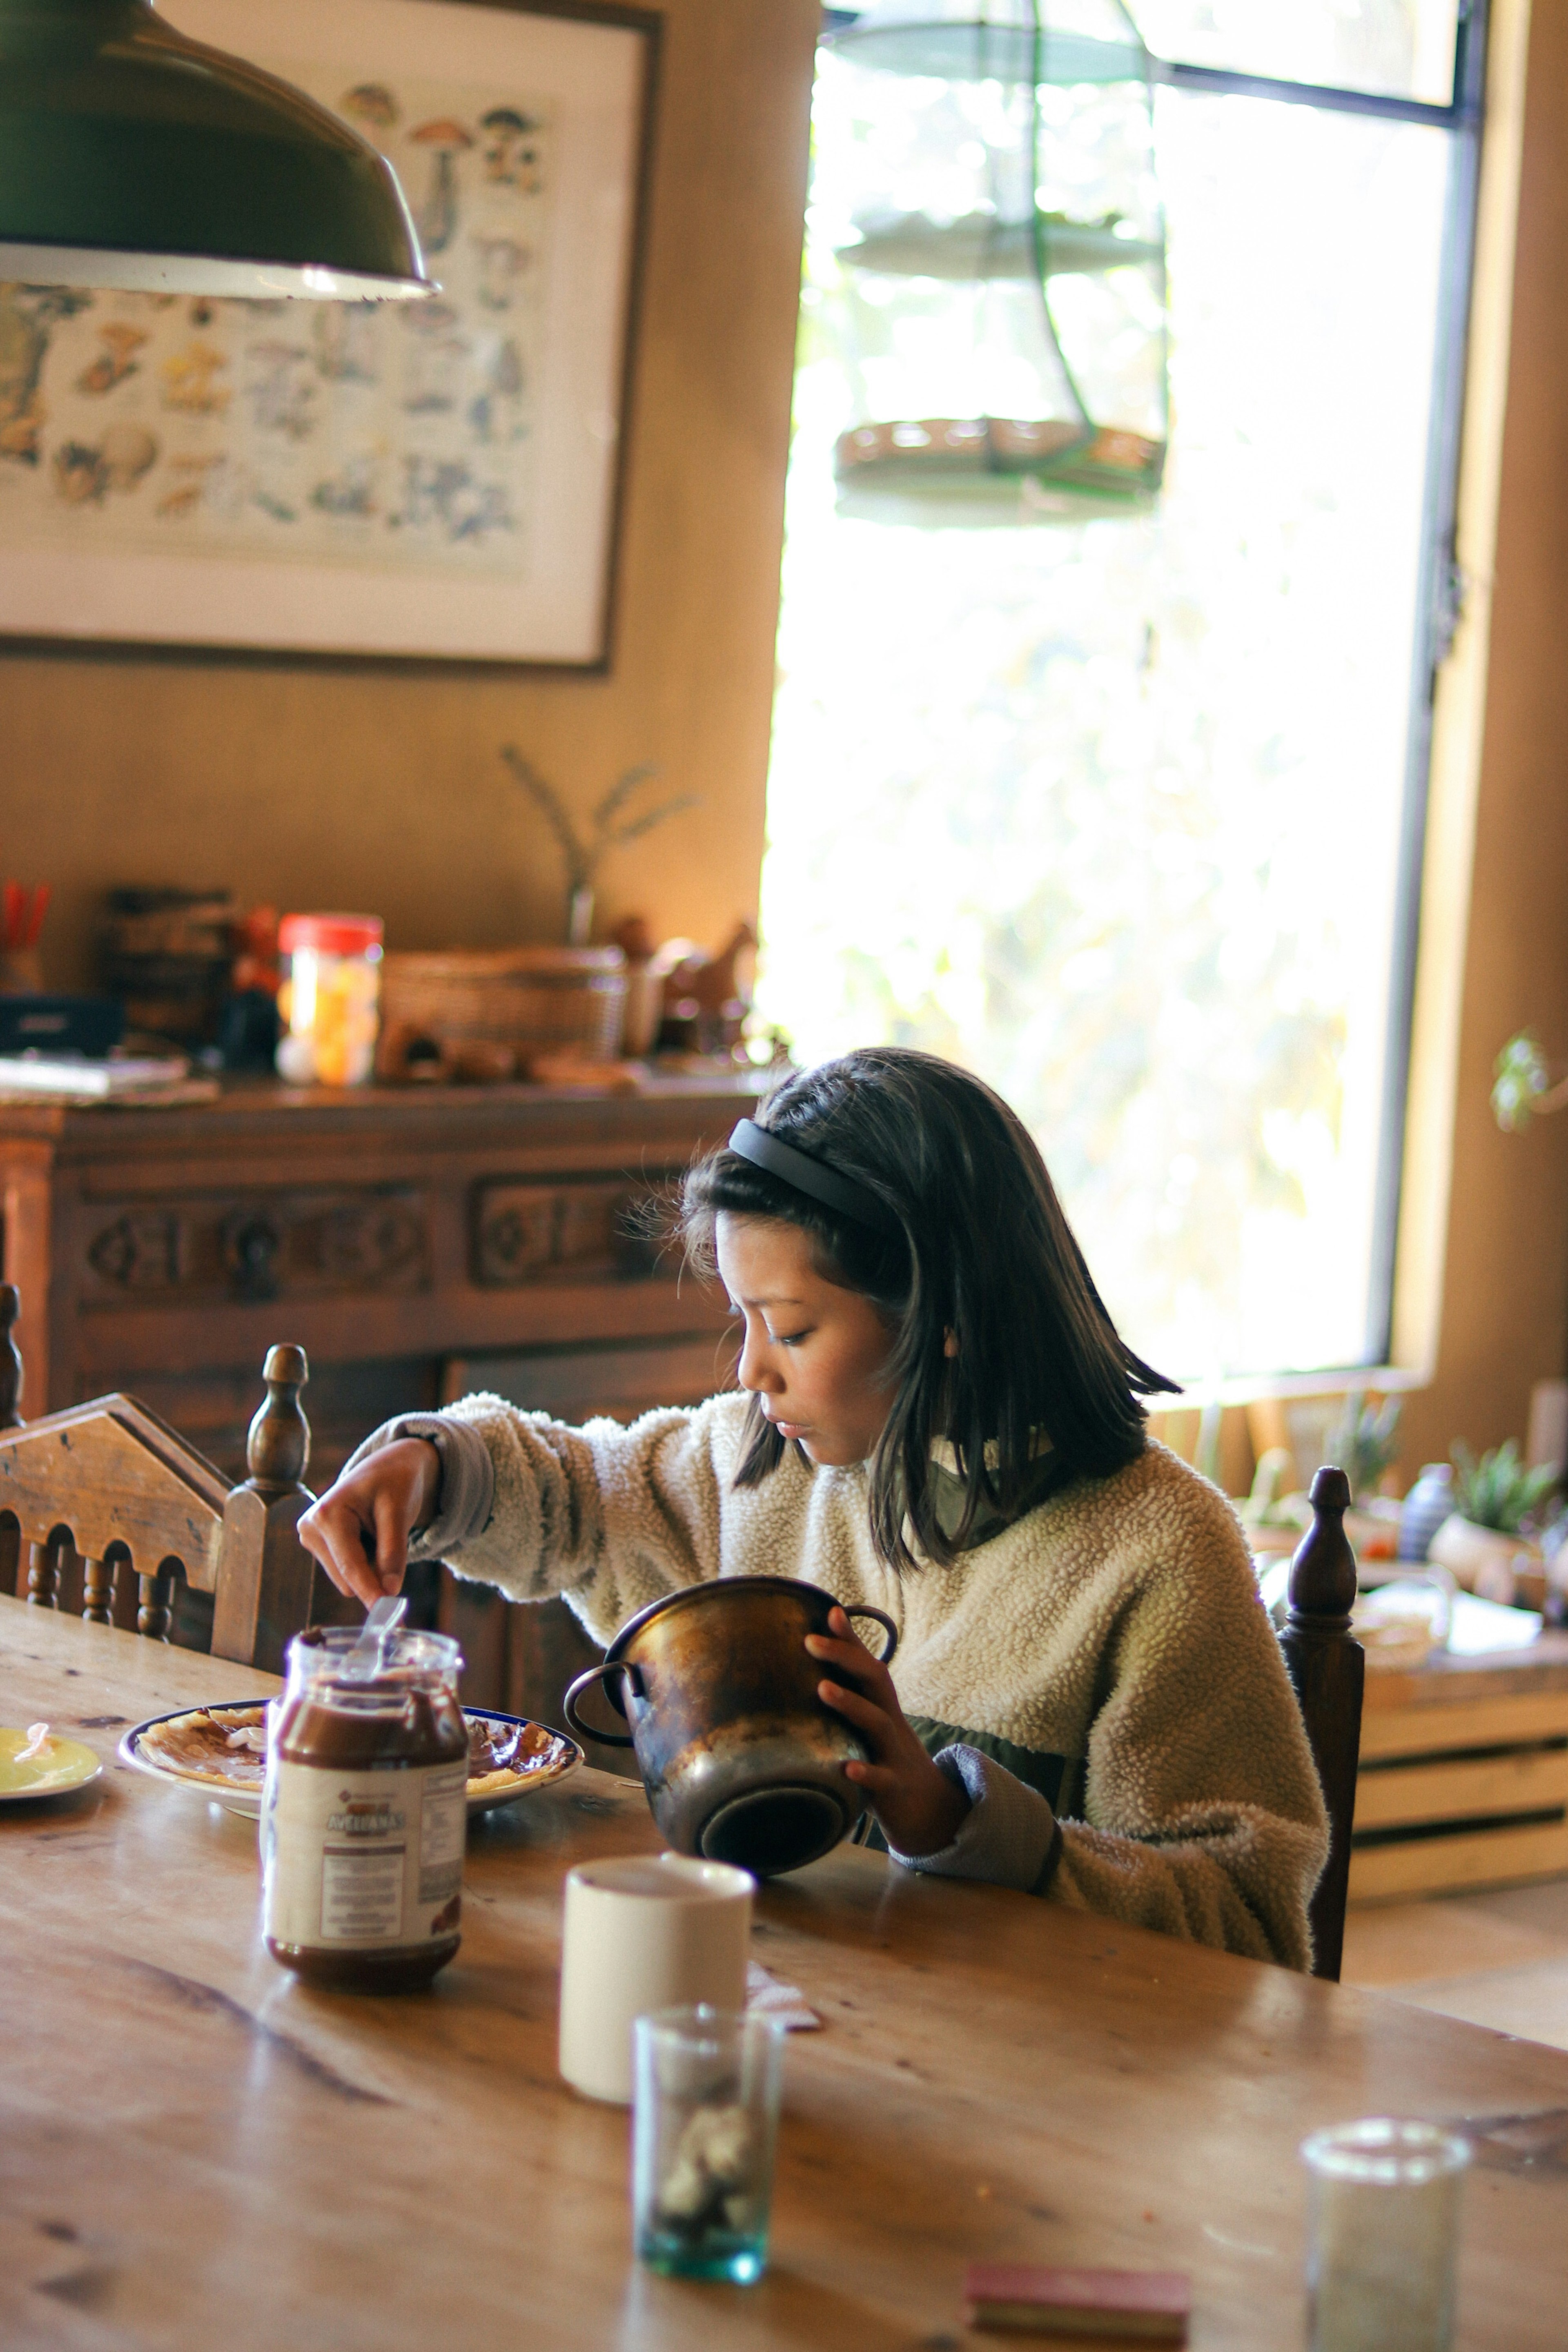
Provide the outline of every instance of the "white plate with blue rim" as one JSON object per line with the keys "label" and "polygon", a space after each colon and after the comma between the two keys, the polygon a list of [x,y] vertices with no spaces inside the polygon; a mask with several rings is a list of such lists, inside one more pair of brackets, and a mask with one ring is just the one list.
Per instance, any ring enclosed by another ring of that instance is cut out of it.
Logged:
{"label": "white plate with blue rim", "polygon": [[[267,1720],[270,1703],[252,1699],[174,1710],[135,1726],[125,1733],[117,1750],[121,1761],[154,1778],[215,1801],[244,1819],[259,1820],[265,1774]],[[471,1743],[467,1806],[470,1815],[508,1805],[555,1783],[584,1761],[584,1750],[568,1736],[525,1718],[496,1711],[464,1708]]]}

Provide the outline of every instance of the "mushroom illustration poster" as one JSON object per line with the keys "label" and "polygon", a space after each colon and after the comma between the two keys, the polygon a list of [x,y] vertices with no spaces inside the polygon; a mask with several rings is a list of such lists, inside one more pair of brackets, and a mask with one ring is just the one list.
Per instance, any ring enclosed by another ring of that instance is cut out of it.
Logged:
{"label": "mushroom illustration poster", "polygon": [[171,0],[168,13],[184,29],[276,71],[345,118],[389,158],[404,188],[438,294],[409,302],[254,301],[0,285],[0,629],[16,634],[459,658],[593,663],[604,657],[648,33],[639,22],[584,22],[514,7],[401,0]]}

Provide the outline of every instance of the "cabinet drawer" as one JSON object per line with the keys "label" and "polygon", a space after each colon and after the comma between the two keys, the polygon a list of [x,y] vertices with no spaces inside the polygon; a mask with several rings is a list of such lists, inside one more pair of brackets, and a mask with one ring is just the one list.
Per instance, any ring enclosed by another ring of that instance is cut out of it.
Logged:
{"label": "cabinet drawer", "polygon": [[231,1194],[184,1197],[163,1203],[107,1202],[78,1215],[79,1303],[88,1309],[415,1292],[428,1288],[432,1274],[428,1202],[418,1189],[390,1186],[354,1190],[265,1191],[247,1197]]}

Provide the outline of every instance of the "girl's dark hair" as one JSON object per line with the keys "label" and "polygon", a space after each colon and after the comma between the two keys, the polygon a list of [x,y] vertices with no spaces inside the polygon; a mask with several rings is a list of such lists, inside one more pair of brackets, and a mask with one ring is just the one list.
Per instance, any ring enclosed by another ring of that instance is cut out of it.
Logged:
{"label": "girl's dark hair", "polygon": [[[889,1327],[895,1401],[870,1465],[870,1528],[878,1555],[897,1570],[916,1566],[903,1532],[905,1512],[925,1555],[947,1566],[963,1549],[983,1501],[1011,1518],[1036,1485],[1036,1437],[1048,1437],[1059,1484],[1079,1474],[1106,1475],[1133,1461],[1145,1447],[1145,1414],[1137,1395],[1178,1391],[1123,1345],[1098,1294],[1036,1145],[1016,1113],[973,1076],[930,1054],[887,1046],[858,1050],[788,1079],[758,1112],[757,1123],[872,1192],[887,1212],[886,1228],[858,1223],[823,1205],[726,1148],[696,1161],[684,1181],[678,1223],[689,1260],[705,1274],[713,1272],[715,1218],[722,1212],[786,1222],[811,1235],[824,1278],[873,1300]],[[951,1537],[938,1525],[930,1476],[932,1441],[951,1440],[966,1492],[962,1519]],[[780,1464],[786,1444],[753,1399],[735,1484],[755,1486]],[[957,1335],[957,1354],[944,1352],[948,1332]]]}

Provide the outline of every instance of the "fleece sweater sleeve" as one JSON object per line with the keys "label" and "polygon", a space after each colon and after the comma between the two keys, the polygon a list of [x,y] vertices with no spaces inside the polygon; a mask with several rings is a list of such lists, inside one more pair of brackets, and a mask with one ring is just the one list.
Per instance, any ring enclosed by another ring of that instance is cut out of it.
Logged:
{"label": "fleece sweater sleeve", "polygon": [[413,1558],[441,1558],[458,1573],[526,1601],[564,1595],[594,1638],[605,1644],[628,1616],[664,1594],[719,1574],[721,1482],[727,1484],[729,1440],[746,1401],[726,1395],[692,1409],[650,1412],[628,1428],[605,1419],[576,1428],[481,1392],[434,1415],[407,1415],[374,1432],[354,1460],[399,1435],[429,1436],[442,1454],[443,1475],[438,1516],[410,1548]]}
{"label": "fleece sweater sleeve", "polygon": [[475,1430],[439,1413],[413,1413],[400,1416],[374,1431],[355,1450],[344,1466],[345,1475],[385,1444],[413,1437],[433,1443],[441,1462],[441,1475],[436,1518],[411,1537],[408,1549],[411,1560],[440,1559],[483,1531],[493,1508],[494,1475],[489,1453]]}
{"label": "fleece sweater sleeve", "polygon": [[1090,1724],[1078,1818],[1061,1819],[1062,1852],[1046,1891],[1048,1898],[1203,1943],[1304,1969],[1311,1961],[1305,1906],[1328,1853],[1326,1816],[1305,1732],[1239,1534],[1231,1544],[1207,1546],[1198,1559],[1152,1577],[1126,1608],[1102,1652],[1099,1677],[1103,1696]]}

